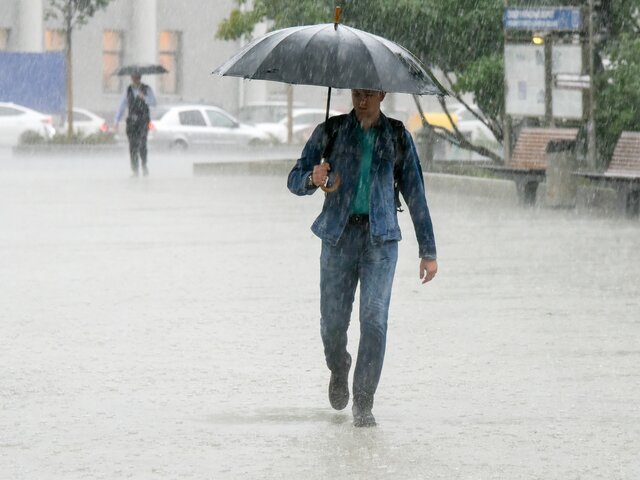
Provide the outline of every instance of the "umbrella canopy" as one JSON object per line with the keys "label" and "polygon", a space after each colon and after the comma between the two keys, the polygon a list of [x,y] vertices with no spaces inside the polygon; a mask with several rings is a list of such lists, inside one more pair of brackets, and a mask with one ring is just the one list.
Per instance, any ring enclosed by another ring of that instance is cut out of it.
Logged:
{"label": "umbrella canopy", "polygon": [[337,23],[292,27],[274,31],[252,42],[241,51],[213,72],[220,75],[275,81],[293,84],[313,85],[345,89],[363,89],[423,95],[446,95],[446,91],[436,79],[424,68],[416,57],[400,45],[378,36]]}
{"label": "umbrella canopy", "polygon": [[161,65],[155,64],[132,64],[120,67],[115,73],[115,75],[120,76],[127,76],[136,74],[140,75],[157,74],[161,74],[168,73],[168,70]]}

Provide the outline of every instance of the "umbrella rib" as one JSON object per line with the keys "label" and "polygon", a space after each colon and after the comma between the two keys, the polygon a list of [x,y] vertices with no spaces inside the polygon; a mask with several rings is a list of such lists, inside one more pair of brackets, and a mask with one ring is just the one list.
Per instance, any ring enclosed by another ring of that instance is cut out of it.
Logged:
{"label": "umbrella rib", "polygon": [[381,78],[372,56],[366,43],[360,37],[360,36],[351,32],[361,44],[363,44],[371,62],[375,71],[380,87],[382,88],[381,82]]}
{"label": "umbrella rib", "polygon": [[[299,32],[301,30],[298,28],[292,27],[289,32],[280,39],[276,45],[278,48],[286,40],[290,37]],[[267,62],[273,52],[274,48],[269,54],[265,56],[265,57],[255,70],[254,74],[248,78],[253,79],[257,75],[261,70],[262,65]],[[321,30],[317,30],[311,38],[317,34]],[[288,83],[287,81],[283,83]],[[306,44],[305,47],[306,50]],[[308,41],[307,44],[308,46]]]}
{"label": "umbrella rib", "polygon": [[[422,66],[421,62],[415,55],[405,48],[399,45],[395,44],[395,46],[409,55],[415,62],[417,66],[421,67],[424,72],[433,83],[436,90],[439,90],[438,95],[442,95],[442,93],[446,91],[430,70],[428,70]],[[393,51],[390,47],[385,41],[380,41],[383,45],[391,54],[399,57],[406,62],[406,59],[401,55]],[[383,40],[387,40],[382,37],[378,37]]]}
{"label": "umbrella rib", "polygon": [[[321,33],[324,29],[325,28],[320,28],[309,37],[303,49],[303,52],[306,53],[309,46],[314,38]],[[334,27],[332,26],[334,25],[330,24],[332,28]]]}

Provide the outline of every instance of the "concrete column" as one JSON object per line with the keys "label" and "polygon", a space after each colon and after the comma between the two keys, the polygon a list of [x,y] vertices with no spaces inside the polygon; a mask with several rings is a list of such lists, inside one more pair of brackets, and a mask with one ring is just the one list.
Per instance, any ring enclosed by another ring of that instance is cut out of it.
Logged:
{"label": "concrete column", "polygon": [[20,0],[18,10],[18,40],[17,51],[30,52],[43,52],[43,30],[44,26],[43,19],[43,9],[42,0]]}
{"label": "concrete column", "polygon": [[546,174],[546,181],[545,206],[553,208],[572,208],[576,206],[577,183],[577,178],[573,173],[577,168],[577,160],[575,151],[576,147],[576,142],[572,140],[557,140],[549,142],[545,153],[547,165]]}
{"label": "concrete column", "polygon": [[[157,52],[158,33],[157,30],[157,0],[137,0],[132,4],[131,43],[131,51],[128,57],[130,63],[157,63],[158,59]],[[155,76],[150,75],[143,77],[143,82],[151,86],[155,90],[156,85]]]}

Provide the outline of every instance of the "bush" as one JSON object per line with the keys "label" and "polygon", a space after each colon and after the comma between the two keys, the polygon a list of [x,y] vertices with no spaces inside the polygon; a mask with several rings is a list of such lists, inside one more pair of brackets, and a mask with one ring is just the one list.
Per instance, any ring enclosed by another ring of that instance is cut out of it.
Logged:
{"label": "bush", "polygon": [[34,145],[43,144],[47,142],[44,136],[37,132],[32,130],[29,130],[22,133],[19,139],[19,144],[30,145]]}
{"label": "bush", "polygon": [[49,140],[37,132],[33,131],[25,131],[20,138],[20,144],[25,145],[90,145],[113,144],[117,143],[113,132],[96,132],[86,136],[80,132],[75,132],[69,140],[66,132],[58,132]]}

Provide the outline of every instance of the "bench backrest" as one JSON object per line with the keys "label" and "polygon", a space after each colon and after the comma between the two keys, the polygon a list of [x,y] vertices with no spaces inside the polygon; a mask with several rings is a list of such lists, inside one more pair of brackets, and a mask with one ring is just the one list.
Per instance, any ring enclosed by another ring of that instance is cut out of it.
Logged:
{"label": "bench backrest", "polygon": [[622,133],[618,140],[610,163],[607,170],[608,173],[631,173],[640,174],[640,132],[632,132],[628,131]]}
{"label": "bench backrest", "polygon": [[507,165],[512,168],[537,169],[544,170],[546,167],[545,153],[548,143],[554,140],[575,140],[578,133],[578,129],[558,128],[524,128],[520,133],[512,155],[511,162]]}

